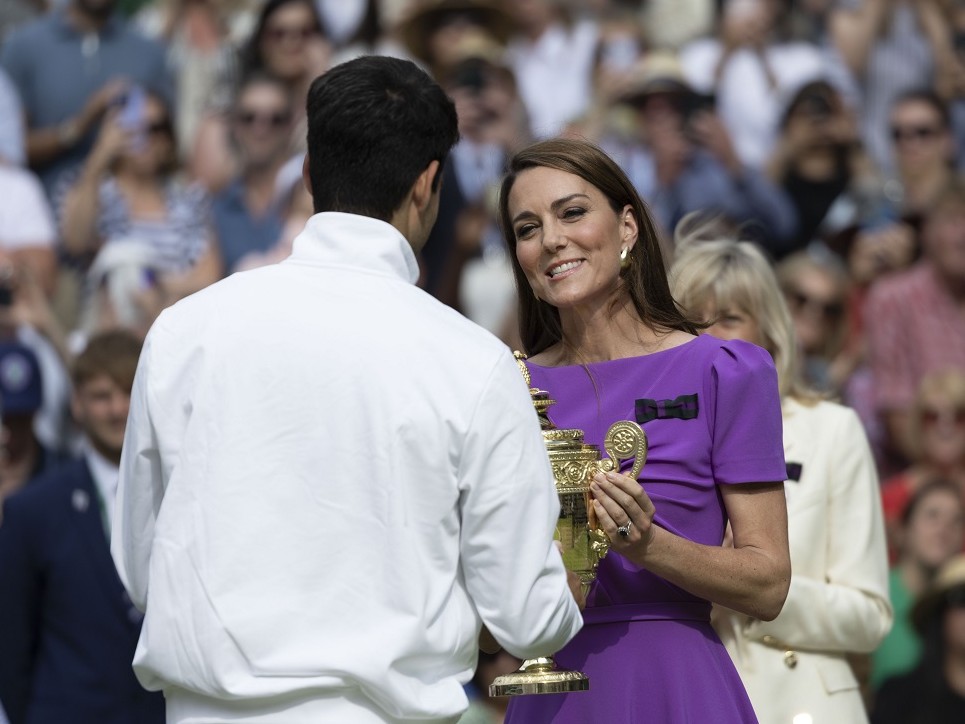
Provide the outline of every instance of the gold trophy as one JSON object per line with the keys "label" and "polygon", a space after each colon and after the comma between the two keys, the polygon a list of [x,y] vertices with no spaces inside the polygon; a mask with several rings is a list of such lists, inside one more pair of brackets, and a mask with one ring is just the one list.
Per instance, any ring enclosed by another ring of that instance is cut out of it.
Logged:
{"label": "gold trophy", "polygon": [[[528,386],[538,416],[560,500],[561,510],[555,538],[561,543],[564,566],[579,576],[585,596],[596,576],[597,566],[609,549],[609,540],[605,532],[599,528],[592,510],[590,483],[597,472],[606,472],[618,469],[618,461],[635,458],[630,477],[637,478],[646,460],[648,441],[645,432],[636,422],[620,420],[609,427],[603,447],[609,457],[603,459],[598,446],[584,443],[584,431],[577,429],[557,429],[547,416],[547,409],[555,403],[546,391],[533,388],[524,355],[516,351],[514,355]],[[489,688],[490,696],[499,697],[529,694],[564,693],[589,690],[589,679],[583,672],[558,669],[551,655],[526,660],[517,671],[496,678]]]}

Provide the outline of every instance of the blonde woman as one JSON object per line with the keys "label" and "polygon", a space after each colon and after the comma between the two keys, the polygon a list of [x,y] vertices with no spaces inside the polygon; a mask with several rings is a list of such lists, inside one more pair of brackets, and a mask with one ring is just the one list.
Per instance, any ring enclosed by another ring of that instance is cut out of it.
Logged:
{"label": "blonde woman", "polygon": [[751,243],[722,239],[709,241],[681,241],[670,273],[672,294],[685,309],[709,322],[706,332],[726,340],[740,339],[764,347],[775,360],[781,392],[787,479],[785,487],[792,572],[790,590],[781,614],[769,623],[716,606],[713,624],[736,664],[761,724],[801,722],[867,722],[860,686],[847,661],[846,653],[871,653],[892,626],[892,610],[889,602],[885,534],[876,472],[868,441],[854,411],[806,392],[799,381],[791,317],[771,265],[758,248]]}

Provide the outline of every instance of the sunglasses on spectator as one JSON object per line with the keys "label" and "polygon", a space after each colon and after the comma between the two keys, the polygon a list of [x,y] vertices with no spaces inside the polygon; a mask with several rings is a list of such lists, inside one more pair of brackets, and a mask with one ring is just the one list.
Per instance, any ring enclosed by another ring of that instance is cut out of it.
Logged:
{"label": "sunglasses on spectator", "polygon": [[927,140],[938,136],[941,132],[941,128],[934,126],[913,126],[901,127],[895,126],[890,129],[891,138],[896,144],[908,140]]}
{"label": "sunglasses on spectator", "polygon": [[812,297],[799,290],[791,290],[788,295],[792,307],[796,310],[808,309],[818,311],[826,320],[837,320],[844,314],[844,305],[840,302],[827,302],[823,300]]}
{"label": "sunglasses on spectator", "polygon": [[942,421],[947,421],[959,426],[965,426],[965,406],[953,409],[925,408],[921,410],[920,415],[922,424],[926,426],[933,426],[938,424]]}
{"label": "sunglasses on spectator", "polygon": [[294,27],[277,26],[264,29],[264,34],[266,38],[275,42],[281,42],[287,40],[292,40],[304,42],[318,34],[318,29],[310,26]]}
{"label": "sunglasses on spectator", "polygon": [[283,112],[279,111],[275,112],[263,113],[247,110],[241,110],[235,114],[235,120],[241,125],[245,126],[266,125],[276,129],[281,128],[289,124],[291,120],[291,114],[287,112]]}

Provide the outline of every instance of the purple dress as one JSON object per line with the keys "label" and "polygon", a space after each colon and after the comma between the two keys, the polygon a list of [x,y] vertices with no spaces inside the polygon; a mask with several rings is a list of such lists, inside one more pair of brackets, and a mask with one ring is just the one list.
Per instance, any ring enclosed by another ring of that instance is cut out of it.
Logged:
{"label": "purple dress", "polygon": [[[533,386],[548,391],[556,403],[548,411],[556,427],[584,429],[586,442],[602,446],[607,428],[617,420],[637,420],[648,433],[649,455],[639,479],[656,507],[655,522],[673,533],[702,544],[720,546],[727,521],[718,485],[781,481],[786,478],[777,374],[769,354],[755,345],[703,335],[680,346],[644,356],[576,366],[550,368],[529,364]],[[597,579],[589,593],[582,630],[555,658],[559,667],[584,671],[590,678],[590,691],[570,694],[521,696],[511,699],[508,724],[593,724],[634,724],[645,721],[666,724],[731,724],[757,721],[738,674],[709,622],[711,604],[630,563],[619,554],[609,553],[600,564]]]}

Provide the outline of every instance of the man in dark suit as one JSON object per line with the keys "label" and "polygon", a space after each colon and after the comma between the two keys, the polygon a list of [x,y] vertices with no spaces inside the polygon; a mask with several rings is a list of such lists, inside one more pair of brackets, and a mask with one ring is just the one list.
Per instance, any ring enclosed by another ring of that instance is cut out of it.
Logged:
{"label": "man in dark suit", "polygon": [[130,667],[141,627],[141,616],[131,603],[117,575],[109,549],[114,494],[132,384],[140,349],[140,341],[125,332],[109,332],[93,338],[74,364],[72,410],[88,441],[81,459],[56,468],[4,502],[0,534],[0,698],[11,724],[164,724],[164,704],[161,695],[142,690]]}

